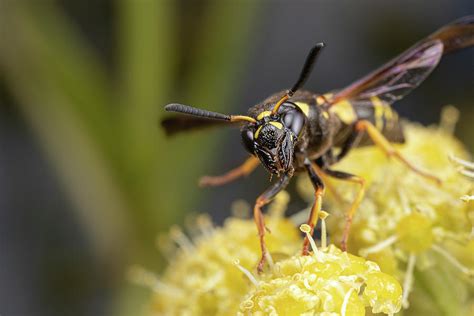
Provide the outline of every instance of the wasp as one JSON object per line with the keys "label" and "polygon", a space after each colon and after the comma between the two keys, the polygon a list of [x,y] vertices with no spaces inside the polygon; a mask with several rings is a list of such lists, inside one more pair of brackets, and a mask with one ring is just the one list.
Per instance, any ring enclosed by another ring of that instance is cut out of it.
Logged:
{"label": "wasp", "polygon": [[[257,267],[261,272],[268,252],[264,239],[266,230],[262,208],[287,186],[294,174],[306,172],[314,186],[315,198],[307,223],[311,228],[311,234],[316,225],[325,188],[322,177],[327,176],[356,183],[359,189],[346,215],[346,221],[340,247],[345,251],[353,217],[363,198],[366,186],[363,178],[350,173],[332,169],[333,165],[345,157],[352,148],[371,145],[378,146],[389,155],[399,160],[416,173],[430,180],[440,183],[439,179],[417,167],[405,158],[392,144],[404,142],[403,127],[398,115],[391,105],[405,96],[423,82],[438,64],[443,55],[474,45],[474,16],[467,16],[450,23],[417,43],[381,67],[343,89],[320,94],[301,89],[307,80],[319,54],[326,44],[318,43],[310,50],[296,83],[288,90],[277,92],[249,109],[247,115],[228,115],[176,103],[166,105],[164,110],[184,114],[166,118],[161,122],[167,134],[225,123],[240,124],[242,143],[251,156],[240,166],[221,176],[203,177],[199,184],[206,186],[221,185],[251,173],[260,163],[278,179],[256,199],[253,213],[259,236],[262,256]],[[302,252],[305,256],[309,251],[309,240],[305,238]]]}

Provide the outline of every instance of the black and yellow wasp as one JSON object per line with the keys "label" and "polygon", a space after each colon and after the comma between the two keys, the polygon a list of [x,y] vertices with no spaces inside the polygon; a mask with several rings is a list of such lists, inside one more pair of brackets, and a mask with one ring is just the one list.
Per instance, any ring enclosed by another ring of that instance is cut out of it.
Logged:
{"label": "black and yellow wasp", "polygon": [[[221,176],[201,178],[201,185],[221,185],[252,172],[260,162],[272,174],[278,176],[278,180],[257,198],[254,208],[254,217],[260,238],[262,257],[257,269],[262,269],[267,251],[264,239],[266,227],[261,209],[279,192],[285,188],[294,174],[298,172],[307,172],[315,188],[315,201],[308,219],[308,224],[313,229],[316,224],[322,201],[324,186],[320,174],[357,183],[361,186],[348,213],[341,246],[345,251],[352,218],[363,197],[365,188],[364,180],[356,175],[331,169],[331,166],[347,155],[351,148],[374,144],[380,146],[388,155],[396,157],[417,173],[439,183],[437,178],[417,168],[404,158],[390,143],[404,143],[403,129],[396,112],[391,108],[391,104],[400,99],[418,86],[435,68],[443,55],[474,45],[474,16],[467,16],[449,24],[419,42],[383,66],[345,88],[325,94],[321,94],[300,90],[308,78],[316,59],[324,44],[318,43],[310,50],[298,80],[291,89],[273,94],[262,102],[250,108],[247,115],[227,115],[180,104],[167,104],[165,111],[177,112],[188,116],[175,116],[164,119],[162,125],[168,134],[226,122],[241,124],[241,133],[243,145],[252,156],[240,166]],[[308,254],[308,240],[304,239],[303,254]]]}

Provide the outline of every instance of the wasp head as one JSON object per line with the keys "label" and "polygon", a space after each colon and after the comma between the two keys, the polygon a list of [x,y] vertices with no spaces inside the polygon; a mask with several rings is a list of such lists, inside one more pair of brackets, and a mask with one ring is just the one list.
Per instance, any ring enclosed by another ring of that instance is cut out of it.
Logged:
{"label": "wasp head", "polygon": [[305,117],[294,104],[290,102],[286,102],[277,114],[273,114],[269,111],[262,112],[257,118],[257,122],[243,127],[241,132],[244,145],[249,152],[257,156],[265,167],[270,173],[279,175],[290,172],[293,168],[293,163],[295,146],[298,140],[298,136],[301,132]]}

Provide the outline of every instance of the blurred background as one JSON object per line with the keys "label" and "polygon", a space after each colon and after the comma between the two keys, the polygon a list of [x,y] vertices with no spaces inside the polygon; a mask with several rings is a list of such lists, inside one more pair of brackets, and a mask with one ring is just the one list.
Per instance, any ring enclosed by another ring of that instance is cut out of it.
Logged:
{"label": "blurred background", "polygon": [[[137,315],[145,313],[148,291],[129,284],[125,277],[127,267],[136,263],[158,272],[166,263],[155,248],[155,237],[174,224],[183,224],[188,213],[210,212],[217,223],[229,215],[232,201],[243,198],[250,203],[268,186],[268,177],[262,169],[244,180],[216,189],[199,189],[196,184],[200,175],[221,173],[237,165],[246,158],[237,129],[212,130],[166,139],[158,126],[159,118],[164,116],[163,105],[174,101],[228,113],[245,113],[248,108],[274,92],[289,87],[296,78],[308,50],[314,43],[323,41],[327,44],[305,88],[320,92],[342,87],[370,71],[441,26],[459,17],[474,13],[474,3],[468,0],[411,1],[331,1],[116,0],[87,1],[79,0],[0,0],[0,314],[5,316],[28,315]],[[456,133],[472,152],[474,145],[474,67],[473,49],[446,57],[424,84],[394,107],[404,116],[424,124],[437,123],[441,107],[451,103],[462,110]],[[299,210],[298,199],[294,194],[292,210]]]}

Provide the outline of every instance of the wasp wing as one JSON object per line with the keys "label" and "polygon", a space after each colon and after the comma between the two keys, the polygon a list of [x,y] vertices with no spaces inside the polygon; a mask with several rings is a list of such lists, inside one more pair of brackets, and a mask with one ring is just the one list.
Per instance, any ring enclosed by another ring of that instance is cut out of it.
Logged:
{"label": "wasp wing", "polygon": [[205,118],[196,117],[183,115],[172,115],[167,117],[166,117],[159,122],[161,126],[165,132],[166,136],[173,136],[182,132],[189,132],[213,127],[222,126],[227,125],[225,126],[233,125],[238,126],[242,123],[237,122],[235,123],[226,121],[212,120]]}
{"label": "wasp wing", "polygon": [[427,39],[433,40],[434,39],[438,39],[442,41],[444,47],[443,54],[447,54],[465,48],[469,47],[474,45],[474,15],[466,16],[455,21],[443,27],[428,37]]}
{"label": "wasp wing", "polygon": [[402,98],[418,86],[432,71],[437,65],[443,55],[460,49],[474,45],[474,16],[469,16],[460,19],[444,27],[413,46],[392,60],[376,70],[345,88],[335,93],[329,102],[333,105],[344,99],[366,99],[372,97],[377,97],[390,104]]}
{"label": "wasp wing", "polygon": [[376,96],[390,104],[402,98],[407,94],[414,89],[429,75],[439,62],[443,51],[443,43],[437,39],[423,44],[409,50],[390,62],[335,94],[330,103],[335,104],[344,99],[365,99]]}

